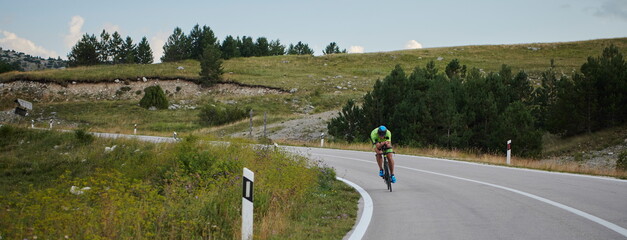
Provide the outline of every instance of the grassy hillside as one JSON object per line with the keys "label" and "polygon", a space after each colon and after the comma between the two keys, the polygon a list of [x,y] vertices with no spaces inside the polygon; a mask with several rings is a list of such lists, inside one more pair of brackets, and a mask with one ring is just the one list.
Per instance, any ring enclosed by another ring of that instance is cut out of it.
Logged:
{"label": "grassy hillside", "polygon": [[[502,64],[507,64],[515,71],[524,70],[533,76],[549,67],[551,59],[554,59],[557,70],[567,74],[578,70],[588,56],[599,56],[604,48],[612,44],[623,50],[627,47],[627,38],[616,38],[574,42],[552,43],[533,43],[529,44],[465,46],[408,50],[388,52],[357,54],[339,54],[320,56],[296,56],[292,55],[264,57],[238,58],[224,61],[224,79],[247,84],[277,87],[287,90],[295,88],[308,92],[337,90],[337,86],[346,87],[348,91],[365,92],[371,88],[375,80],[388,74],[395,65],[399,64],[405,69],[412,69],[417,66],[423,66],[431,60],[436,61],[436,67],[442,71],[452,59],[459,59],[462,64],[489,72],[498,70]],[[64,82],[89,82],[112,81],[116,79],[127,80],[137,80],[142,77],[165,79],[198,79],[199,62],[190,60],[176,63],[166,63],[147,65],[125,65],[82,67],[59,70],[49,70],[20,73],[13,72],[0,75],[0,82],[24,80]],[[178,70],[177,66],[183,66],[184,70]]]}

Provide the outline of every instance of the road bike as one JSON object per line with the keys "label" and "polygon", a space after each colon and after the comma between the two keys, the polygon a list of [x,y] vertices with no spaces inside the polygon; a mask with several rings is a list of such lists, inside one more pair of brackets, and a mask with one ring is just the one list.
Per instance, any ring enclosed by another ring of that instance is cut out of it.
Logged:
{"label": "road bike", "polygon": [[385,147],[382,147],[383,163],[384,174],[382,178],[383,178],[387,186],[387,188],[391,193],[392,191],[392,186],[391,175],[389,166],[389,162],[387,156],[386,150],[390,149],[384,146]]}

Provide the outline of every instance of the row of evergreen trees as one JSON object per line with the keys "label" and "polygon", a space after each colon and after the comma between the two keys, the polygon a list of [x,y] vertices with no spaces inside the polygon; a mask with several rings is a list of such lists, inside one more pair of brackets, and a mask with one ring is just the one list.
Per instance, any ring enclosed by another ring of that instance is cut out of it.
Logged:
{"label": "row of evergreen trees", "polygon": [[[234,37],[229,35],[220,43],[209,26],[200,27],[197,23],[187,36],[180,27],[176,27],[173,32],[169,37],[163,48],[164,54],[161,59],[164,62],[178,61],[186,59],[192,59],[201,60],[204,49],[209,45],[213,46],[219,50],[221,58],[225,60],[238,57],[254,57],[284,55],[313,55],[315,51],[306,44],[300,41],[296,45],[292,44],[287,47],[281,43],[279,39],[270,41],[265,37],[260,37],[255,40],[251,36]],[[332,42],[324,52],[325,54],[340,53],[339,48],[335,42]]]}
{"label": "row of evergreen trees", "polygon": [[456,60],[450,61],[444,73],[439,73],[432,61],[424,68],[418,67],[408,76],[399,65],[382,81],[377,80],[372,91],[363,96],[363,105],[359,107],[353,99],[345,105],[337,118],[332,119],[328,126],[329,133],[337,138],[352,142],[367,141],[370,131],[380,125],[387,125],[394,134],[394,141],[402,145],[443,147],[451,149],[478,149],[488,152],[503,151],[506,141],[511,139],[516,147],[515,155],[535,157],[541,154],[542,136],[545,131],[566,135],[570,135],[624,124],[627,119],[627,66],[616,46],[610,46],[599,59],[590,57],[581,68],[581,73],[574,74],[572,78],[565,76],[558,77],[552,68],[543,74],[541,87],[533,89],[527,74],[523,71],[513,74],[510,67],[503,65],[499,72],[485,74],[474,68],[469,71]]}
{"label": "row of evergreen trees", "polygon": [[[264,37],[260,37],[255,40],[249,36],[235,37],[228,35],[221,43],[216,37],[210,27],[196,24],[188,34],[183,33],[182,28],[176,27],[163,46],[164,54],[161,58],[161,62],[170,62],[188,59],[195,59],[201,61],[207,46],[215,49],[209,51],[219,55],[219,59],[229,59],[239,57],[251,57],[285,55],[314,55],[314,50],[309,45],[300,41],[296,44],[291,44],[287,47],[281,43],[279,39],[270,41]],[[152,51],[145,37],[136,46],[128,36],[125,42],[117,32],[110,35],[103,29],[99,39],[94,35],[85,34],[82,38],[72,49],[68,56],[70,66],[105,64],[136,63],[153,63]],[[331,42],[322,53],[327,54],[346,53],[346,49],[340,51],[339,47],[335,42]]]}
{"label": "row of evergreen trees", "polygon": [[99,39],[94,35],[84,34],[68,55],[68,62],[69,66],[79,66],[103,64],[123,64],[128,63],[149,64],[153,62],[153,54],[146,37],[143,37],[139,44],[135,44],[129,35],[124,41],[121,36],[117,31],[110,35],[103,29]]}

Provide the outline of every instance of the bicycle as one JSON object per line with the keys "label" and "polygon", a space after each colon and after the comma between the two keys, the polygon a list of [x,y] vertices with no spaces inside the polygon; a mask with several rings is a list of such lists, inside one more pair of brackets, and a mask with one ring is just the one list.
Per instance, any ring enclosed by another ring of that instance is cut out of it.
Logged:
{"label": "bicycle", "polygon": [[382,149],[383,160],[384,176],[382,177],[387,186],[387,188],[391,193],[392,191],[392,186],[391,175],[389,167],[389,164],[386,151],[390,148],[384,146]]}

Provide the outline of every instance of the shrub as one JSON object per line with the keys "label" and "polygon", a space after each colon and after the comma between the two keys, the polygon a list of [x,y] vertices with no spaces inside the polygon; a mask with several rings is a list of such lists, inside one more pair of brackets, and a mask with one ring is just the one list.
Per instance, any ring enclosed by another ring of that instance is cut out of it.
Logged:
{"label": "shrub", "polygon": [[167,109],[169,105],[167,98],[162,88],[158,85],[157,86],[153,86],[145,88],[144,91],[145,92],[144,96],[140,101],[140,106],[147,109],[154,106],[158,109]]}
{"label": "shrub", "polygon": [[79,143],[87,145],[88,144],[92,143],[94,139],[94,136],[83,129],[79,129],[75,130],[75,136]]}
{"label": "shrub", "polygon": [[251,108],[243,109],[235,106],[231,106],[217,103],[210,103],[203,106],[199,115],[201,124],[211,126],[221,125],[227,123],[234,122],[246,118]]}
{"label": "shrub", "polygon": [[618,159],[616,163],[616,168],[619,170],[627,170],[627,150],[625,151],[624,151],[620,154]]}

